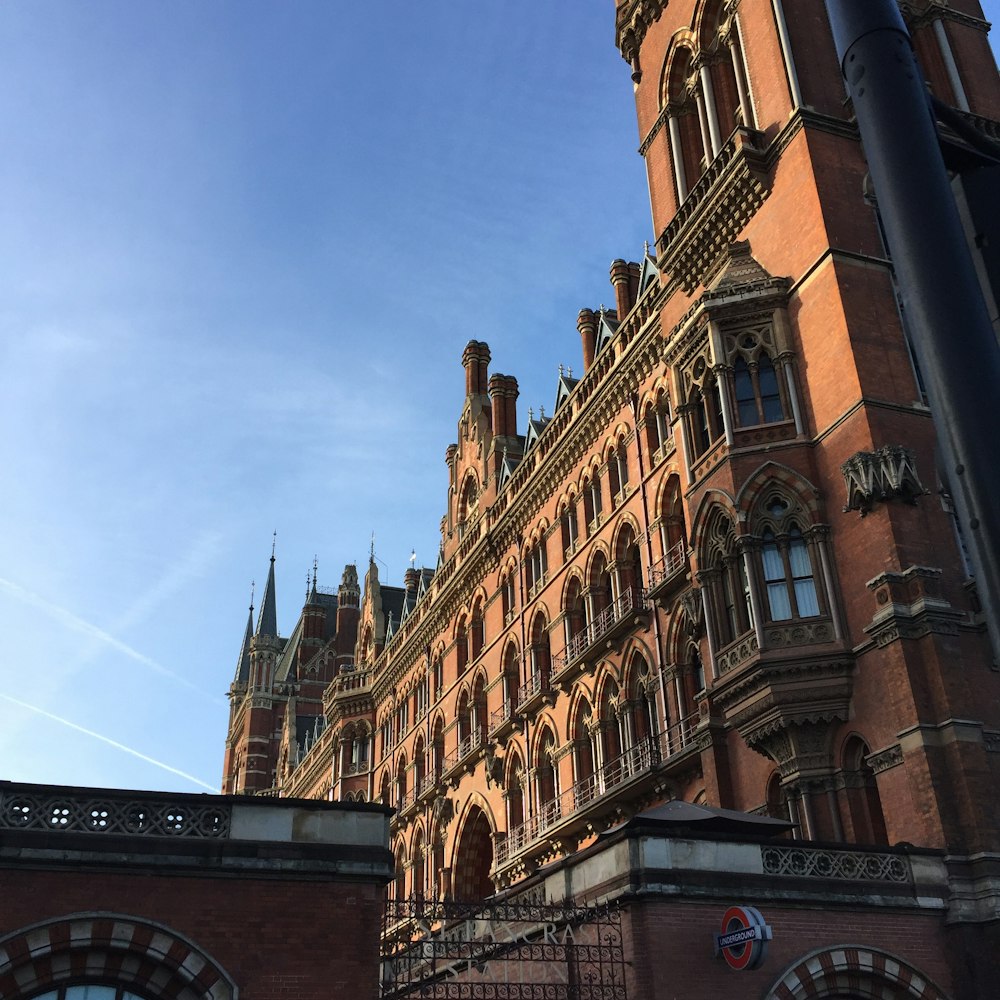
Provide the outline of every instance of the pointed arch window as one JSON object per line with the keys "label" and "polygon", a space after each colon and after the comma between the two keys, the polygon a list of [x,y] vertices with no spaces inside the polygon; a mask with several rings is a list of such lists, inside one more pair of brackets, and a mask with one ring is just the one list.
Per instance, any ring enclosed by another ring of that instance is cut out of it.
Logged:
{"label": "pointed arch window", "polygon": [[578,530],[576,509],[574,499],[569,499],[560,517],[560,523],[564,558],[568,559],[575,553],[578,543]]}
{"label": "pointed arch window", "polygon": [[646,410],[645,422],[647,442],[651,463],[655,464],[664,455],[671,438],[671,420],[670,403],[668,395],[661,391],[657,397],[655,404],[651,403]]}

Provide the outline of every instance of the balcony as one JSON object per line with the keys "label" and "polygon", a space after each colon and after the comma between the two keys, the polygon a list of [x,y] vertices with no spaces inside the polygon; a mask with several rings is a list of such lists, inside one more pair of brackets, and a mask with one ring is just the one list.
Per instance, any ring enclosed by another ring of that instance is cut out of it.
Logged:
{"label": "balcony", "polygon": [[571,679],[577,666],[601,644],[606,642],[635,622],[635,615],[645,614],[647,610],[645,601],[636,589],[629,589],[622,593],[619,598],[603,610],[597,618],[571,638],[564,649],[562,656],[555,659],[554,664],[553,681],[561,684]]}
{"label": "balcony", "polygon": [[474,763],[471,759],[486,742],[482,730],[477,728],[473,730],[461,740],[458,746],[444,758],[442,773],[444,778],[448,779],[464,766],[468,766],[470,770]]}
{"label": "balcony", "polygon": [[429,773],[418,778],[416,784],[417,795],[419,799],[423,800],[434,795],[441,779],[441,775],[439,771],[432,769]]}
{"label": "balcony", "polygon": [[698,714],[692,714],[663,732],[643,739],[592,774],[581,779],[555,798],[543,803],[537,814],[512,829],[497,847],[495,869],[502,868],[543,838],[545,834],[557,827],[566,828],[577,826],[583,829],[595,814],[613,803],[615,798],[645,775],[651,774],[672,758],[693,748],[693,734],[698,721]]}
{"label": "balcony", "polygon": [[399,814],[404,817],[414,810],[418,803],[417,788],[411,788],[397,799],[396,807]]}
{"label": "balcony", "polygon": [[554,701],[554,695],[549,680],[549,671],[546,669],[533,672],[526,683],[519,688],[517,699],[517,713],[523,716],[531,714],[543,705]]}
{"label": "balcony", "polygon": [[686,544],[683,538],[670,547],[662,559],[652,566],[649,571],[649,585],[646,591],[646,599],[651,600],[665,596],[672,591],[674,584],[679,583],[684,579],[684,572],[688,566]]}
{"label": "balcony", "polygon": [[504,704],[491,713],[489,723],[489,735],[491,739],[502,740],[517,727],[517,719],[514,712],[514,704],[509,700],[505,700]]}

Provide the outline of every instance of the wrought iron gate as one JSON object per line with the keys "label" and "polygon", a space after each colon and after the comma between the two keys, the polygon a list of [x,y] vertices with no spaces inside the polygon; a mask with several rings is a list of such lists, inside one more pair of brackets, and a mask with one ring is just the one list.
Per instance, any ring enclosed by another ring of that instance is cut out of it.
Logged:
{"label": "wrought iron gate", "polygon": [[627,1000],[620,910],[615,906],[582,907],[541,905],[511,901],[467,903],[408,900],[387,902],[383,927],[381,969],[381,996],[387,1000],[415,997],[445,1000]]}

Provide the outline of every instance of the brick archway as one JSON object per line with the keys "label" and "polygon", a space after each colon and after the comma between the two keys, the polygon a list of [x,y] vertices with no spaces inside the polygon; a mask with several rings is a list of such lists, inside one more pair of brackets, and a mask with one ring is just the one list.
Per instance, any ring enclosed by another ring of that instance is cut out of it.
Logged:
{"label": "brick archway", "polygon": [[236,985],[220,965],[190,941],[168,927],[128,915],[103,912],[75,914],[21,929],[0,940],[0,998],[27,996],[65,984],[81,982],[113,983],[127,989],[169,1000],[231,1000],[236,994]]}
{"label": "brick archway", "polygon": [[766,1000],[819,1000],[823,998],[861,1000],[948,1000],[947,996],[925,976],[902,959],[885,952],[852,945],[816,950],[799,959],[784,972],[766,995]]}

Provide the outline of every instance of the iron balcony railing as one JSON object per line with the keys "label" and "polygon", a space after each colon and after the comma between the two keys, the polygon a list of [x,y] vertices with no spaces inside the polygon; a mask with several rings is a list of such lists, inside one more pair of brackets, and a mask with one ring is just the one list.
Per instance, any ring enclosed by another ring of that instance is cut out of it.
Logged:
{"label": "iron balcony railing", "polygon": [[513,720],[514,716],[514,706],[510,700],[505,700],[504,704],[492,712],[490,716],[489,727],[489,732],[494,733]]}
{"label": "iron balcony railing", "polygon": [[562,657],[557,661],[558,669],[568,666],[582,655],[590,647],[610,632],[627,616],[635,611],[644,607],[643,599],[636,589],[629,588],[607,607],[589,624],[572,637],[566,645]]}
{"label": "iron balcony railing", "polygon": [[484,744],[484,735],[481,729],[476,728],[463,738],[455,749],[444,758],[443,772],[447,773],[460,765],[469,756]]}
{"label": "iron balcony railing", "polygon": [[687,563],[687,559],[685,541],[681,539],[673,545],[666,553],[649,571],[649,590],[653,590],[682,569]]}
{"label": "iron balcony railing", "polygon": [[549,690],[549,671],[540,669],[533,672],[525,683],[518,689],[517,705],[519,710],[536,696]]}
{"label": "iron balcony railing", "polygon": [[691,744],[693,732],[698,720],[697,714],[692,714],[661,733],[646,737],[593,773],[577,781],[568,789],[554,798],[543,803],[536,814],[510,830],[503,842],[497,845],[496,864],[502,866],[522,852],[560,822],[585,809],[595,802],[609,795],[635,777],[656,767],[663,761],[685,749]]}

